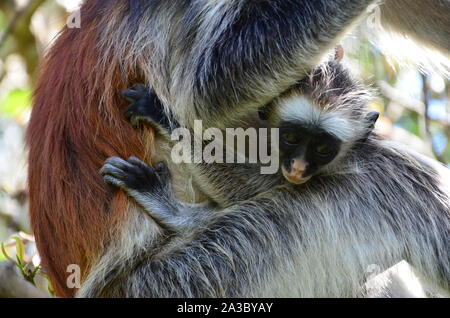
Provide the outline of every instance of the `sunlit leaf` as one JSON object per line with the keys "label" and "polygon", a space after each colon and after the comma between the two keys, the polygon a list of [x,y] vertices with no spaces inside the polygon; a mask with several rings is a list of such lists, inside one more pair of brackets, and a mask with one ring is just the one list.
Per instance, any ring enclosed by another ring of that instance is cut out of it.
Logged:
{"label": "sunlit leaf", "polygon": [[5,247],[4,243],[2,242],[0,245],[1,255],[6,259],[4,260],[8,260],[13,261],[7,253]]}
{"label": "sunlit leaf", "polygon": [[6,115],[10,117],[15,117],[21,114],[30,107],[31,103],[31,90],[12,90],[0,103],[0,114]]}
{"label": "sunlit leaf", "polygon": [[18,237],[13,237],[13,238],[16,242],[16,253],[19,264],[23,264],[25,262],[23,262],[25,255],[25,249],[22,240]]}
{"label": "sunlit leaf", "polygon": [[55,292],[51,281],[48,275],[41,271],[40,270],[39,275],[43,277],[47,280],[47,288],[49,293],[54,296],[55,294]]}

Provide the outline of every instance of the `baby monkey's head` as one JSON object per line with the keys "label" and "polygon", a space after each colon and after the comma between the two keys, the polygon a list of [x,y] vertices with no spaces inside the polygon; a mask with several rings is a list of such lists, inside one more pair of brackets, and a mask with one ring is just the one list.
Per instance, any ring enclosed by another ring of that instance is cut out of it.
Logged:
{"label": "baby monkey's head", "polygon": [[330,167],[357,142],[364,141],[370,134],[379,115],[377,112],[369,112],[366,106],[370,95],[366,89],[353,80],[338,61],[330,61],[313,70],[306,78],[278,97],[260,111],[261,118],[268,120],[271,127],[278,127],[280,135],[279,146],[281,172],[288,181],[295,184],[301,184],[307,182],[311,177],[320,172],[326,167]]}

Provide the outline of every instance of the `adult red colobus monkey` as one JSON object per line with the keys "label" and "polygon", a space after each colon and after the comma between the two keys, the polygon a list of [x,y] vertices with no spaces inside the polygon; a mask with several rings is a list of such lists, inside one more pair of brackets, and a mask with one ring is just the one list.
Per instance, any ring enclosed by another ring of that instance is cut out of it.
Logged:
{"label": "adult red colobus monkey", "polygon": [[[82,25],[80,29],[64,29],[43,61],[28,132],[30,209],[31,220],[42,262],[53,283],[58,296],[73,296],[76,291],[67,287],[67,265],[80,264],[84,278],[111,242],[123,251],[126,260],[127,244],[144,245],[159,228],[147,220],[124,194],[106,186],[98,172],[106,158],[113,156],[145,158],[147,162],[161,153],[155,149],[151,151],[153,131],[136,132],[120,113],[127,106],[119,92],[137,82],[147,83],[174,113],[178,121],[189,126],[195,118],[203,119],[205,126],[232,127],[233,121],[257,109],[291,86],[319,61],[320,57],[363,15],[374,0],[191,0],[90,0],[83,3],[81,13]],[[408,35],[428,46],[450,53],[450,2],[446,0],[387,0],[381,6],[381,22],[384,26]],[[148,233],[144,236],[133,231],[133,223],[148,222]],[[179,173],[178,178],[185,181],[189,177]]]}

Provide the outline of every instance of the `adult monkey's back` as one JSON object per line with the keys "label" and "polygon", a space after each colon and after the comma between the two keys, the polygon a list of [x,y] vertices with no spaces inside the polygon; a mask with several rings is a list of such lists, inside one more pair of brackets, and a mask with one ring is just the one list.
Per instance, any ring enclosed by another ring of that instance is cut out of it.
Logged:
{"label": "adult monkey's back", "polygon": [[[149,220],[141,215],[122,193],[113,193],[104,183],[98,172],[106,158],[113,156],[126,157],[132,155],[149,160],[154,153],[146,153],[152,137],[151,132],[139,136],[124,119],[121,111],[125,106],[119,91],[136,82],[147,82],[168,106],[174,109],[180,122],[190,125],[194,118],[203,118],[205,125],[223,127],[232,122],[234,118],[256,109],[293,84],[309,69],[316,64],[319,58],[374,1],[370,0],[216,0],[148,0],[91,0],[85,2],[81,13],[82,29],[64,29],[44,60],[38,85],[28,133],[29,155],[30,210],[32,225],[43,262],[59,296],[72,296],[75,292],[66,286],[68,264],[79,264],[85,276],[90,266],[113,242],[114,248],[122,248],[126,260],[127,244],[142,244],[157,230]],[[449,1],[399,0],[405,7],[393,6],[386,17],[397,21],[393,27],[403,30],[404,24],[398,25],[398,16],[407,17],[418,39],[427,43],[426,31],[431,26],[420,21],[434,21],[432,27],[439,29],[429,37],[432,47],[438,47],[448,53],[450,22]],[[147,236],[132,231],[135,222],[146,222],[149,226]],[[432,19],[428,18],[429,13],[436,16]]]}

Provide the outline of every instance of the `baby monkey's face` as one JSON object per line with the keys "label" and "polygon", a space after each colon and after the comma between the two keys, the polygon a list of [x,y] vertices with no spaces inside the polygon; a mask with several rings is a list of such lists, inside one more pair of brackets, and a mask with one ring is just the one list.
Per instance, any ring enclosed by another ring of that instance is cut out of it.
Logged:
{"label": "baby monkey's face", "polygon": [[309,127],[300,123],[290,122],[283,122],[280,127],[280,142],[279,146],[280,150],[281,171],[283,175],[290,183],[297,184],[302,184],[306,182],[322,168],[335,159],[340,150],[342,142],[334,136],[326,132],[314,127]]}

